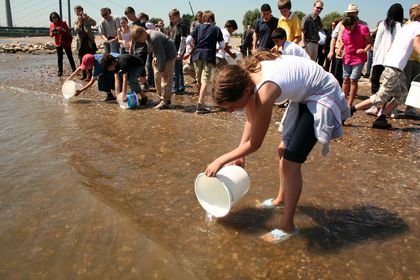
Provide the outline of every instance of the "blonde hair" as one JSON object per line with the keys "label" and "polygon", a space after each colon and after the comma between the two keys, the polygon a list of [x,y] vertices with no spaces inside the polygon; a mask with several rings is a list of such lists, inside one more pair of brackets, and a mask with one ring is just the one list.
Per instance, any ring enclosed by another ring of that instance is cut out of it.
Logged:
{"label": "blonde hair", "polygon": [[251,73],[258,73],[261,69],[261,61],[269,60],[273,60],[279,57],[279,56],[266,51],[261,51],[250,57],[245,58],[241,65],[226,65],[218,74],[214,79],[213,83],[214,83],[213,91],[216,103],[220,105],[224,103],[234,102],[240,99],[243,95],[247,87],[252,87],[253,83],[249,75]]}
{"label": "blonde hair", "polygon": [[137,41],[142,35],[142,34],[147,33],[145,28],[144,28],[140,26],[132,26],[131,29],[131,36],[133,41]]}

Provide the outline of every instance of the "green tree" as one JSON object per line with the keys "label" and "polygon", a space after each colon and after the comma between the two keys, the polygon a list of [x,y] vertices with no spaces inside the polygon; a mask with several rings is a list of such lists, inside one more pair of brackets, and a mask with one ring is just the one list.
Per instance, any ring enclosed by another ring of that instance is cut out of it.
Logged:
{"label": "green tree", "polygon": [[160,21],[164,21],[160,18],[156,18],[154,17],[150,19],[150,22],[154,23],[152,24],[156,24]]}
{"label": "green tree", "polygon": [[183,22],[187,27],[189,31],[190,29],[191,23],[192,23],[194,19],[194,15],[187,14],[183,14],[181,18],[181,22]]}
{"label": "green tree", "polygon": [[243,24],[245,30],[248,25],[249,25],[253,27],[255,26],[256,21],[260,16],[260,11],[257,9],[253,10],[248,10],[245,14],[243,18],[242,24]]}
{"label": "green tree", "polygon": [[329,29],[333,20],[336,18],[343,18],[343,15],[335,11],[333,12],[331,12],[325,15],[322,19],[323,24],[325,29]]}
{"label": "green tree", "polygon": [[294,11],[294,14],[297,15],[300,20],[302,20],[302,19],[305,15],[306,14],[301,11]]}

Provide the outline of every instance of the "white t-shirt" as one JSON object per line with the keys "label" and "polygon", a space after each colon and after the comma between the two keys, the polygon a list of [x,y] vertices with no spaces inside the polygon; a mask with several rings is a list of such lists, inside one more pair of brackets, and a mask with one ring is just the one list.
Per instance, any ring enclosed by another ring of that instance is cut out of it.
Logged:
{"label": "white t-shirt", "polygon": [[295,43],[289,41],[285,41],[282,48],[282,54],[285,55],[290,55],[303,57],[308,59],[312,59],[310,57],[304,49],[300,46]]}
{"label": "white t-shirt", "polygon": [[[222,31],[223,39],[225,43],[226,44],[224,45],[229,44],[231,35],[230,34],[226,28],[224,28],[220,31]],[[223,49],[221,49],[219,43],[217,43],[217,49],[219,49],[219,50],[216,55],[218,57],[224,59],[226,55],[226,52],[223,47]]]}
{"label": "white t-shirt", "polygon": [[398,31],[402,28],[402,24],[396,22],[394,29],[392,34],[389,29],[387,29],[385,24],[383,20],[379,25],[378,28],[374,46],[373,49],[373,64],[371,65],[383,65],[384,61],[389,50]]}
{"label": "white t-shirt", "polygon": [[294,56],[284,55],[274,60],[261,61],[262,68],[261,69],[263,76],[259,84],[255,87],[254,91],[258,92],[262,85],[268,82],[272,82],[279,86],[281,94],[275,102],[281,102],[288,98],[291,101],[287,110],[283,117],[280,128],[282,133],[282,138],[286,145],[293,135],[296,127],[297,120],[299,113],[299,103],[305,103],[314,117],[314,129],[316,138],[324,145],[322,152],[325,156],[328,152],[330,140],[338,137],[343,136],[342,121],[350,116],[350,111],[344,94],[339,84],[332,74],[327,72],[320,66],[312,60]]}
{"label": "white t-shirt", "polygon": [[413,51],[413,44],[414,38],[420,34],[420,22],[416,21],[406,25],[397,33],[390,49],[387,54],[384,62],[384,66],[388,66],[397,68],[403,71],[407,63],[409,57]]}

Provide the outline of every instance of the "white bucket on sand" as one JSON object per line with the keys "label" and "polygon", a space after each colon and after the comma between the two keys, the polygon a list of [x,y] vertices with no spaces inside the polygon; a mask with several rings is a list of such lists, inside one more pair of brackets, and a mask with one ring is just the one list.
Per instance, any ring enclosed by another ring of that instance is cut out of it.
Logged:
{"label": "white bucket on sand", "polygon": [[76,90],[80,90],[83,86],[80,84],[72,80],[68,80],[64,82],[62,88],[62,93],[65,99],[68,99],[72,97],[76,94]]}
{"label": "white bucket on sand", "polygon": [[411,84],[409,92],[407,96],[405,104],[416,108],[420,108],[420,82],[412,81]]}
{"label": "white bucket on sand", "polygon": [[250,181],[248,174],[243,168],[235,165],[230,165],[222,168],[216,175],[216,177],[207,177],[204,173],[200,173],[195,180],[195,193],[200,204],[207,212],[216,217],[222,217],[228,214],[233,206],[249,191]]}
{"label": "white bucket on sand", "polygon": [[236,64],[242,60],[242,53],[238,51],[233,51],[235,50],[231,51],[236,54],[236,58],[235,59],[228,54],[226,52],[226,59],[229,65],[230,64]]}

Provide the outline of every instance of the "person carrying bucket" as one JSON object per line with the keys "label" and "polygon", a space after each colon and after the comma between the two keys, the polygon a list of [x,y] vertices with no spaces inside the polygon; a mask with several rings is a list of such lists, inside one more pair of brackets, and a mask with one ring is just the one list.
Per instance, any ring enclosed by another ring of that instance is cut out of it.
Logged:
{"label": "person carrying bucket", "polygon": [[[116,100],[116,97],[111,93],[114,88],[114,77],[113,73],[108,72],[103,69],[100,63],[104,55],[102,54],[94,54],[96,55],[89,54],[85,54],[82,59],[82,63],[71,75],[67,80],[71,80],[75,78],[80,72],[88,70],[93,72],[91,80],[81,89],[76,91],[75,97],[77,96],[89,88],[98,80],[98,87],[99,91],[107,92],[107,97],[104,101],[108,102]],[[121,54],[115,53],[111,53],[112,56],[117,57]]]}
{"label": "person carrying bucket", "polygon": [[103,68],[109,72],[114,73],[115,86],[116,96],[121,92],[123,101],[127,101],[127,84],[129,84],[132,91],[142,96],[140,103],[140,105],[146,105],[148,98],[146,94],[141,90],[138,80],[142,72],[144,71],[145,63],[137,56],[129,54],[122,54],[116,58],[109,54],[105,54],[100,63]]}
{"label": "person carrying bucket", "polygon": [[219,72],[214,87],[216,103],[231,112],[244,108],[246,113],[246,120],[241,141],[238,147],[214,160],[206,169],[205,174],[210,177],[215,176],[222,167],[228,164],[244,166],[246,156],[258,150],[262,143],[269,127],[274,103],[289,99],[290,103],[281,123],[282,139],[278,149],[278,153],[280,160],[280,182],[279,193],[275,199],[267,199],[262,206],[270,208],[274,208],[284,205],[284,212],[278,228],[262,236],[263,240],[276,243],[286,240],[299,232],[294,223],[294,215],[302,188],[302,179],[301,166],[318,140],[323,144],[322,155],[328,154],[330,140],[343,136],[342,122],[351,115],[343,92],[335,78],[316,63],[308,59],[294,56],[279,56],[266,52],[259,52],[244,60],[241,66],[237,65],[229,65]]}

